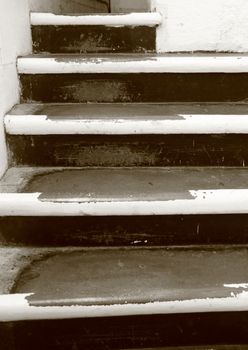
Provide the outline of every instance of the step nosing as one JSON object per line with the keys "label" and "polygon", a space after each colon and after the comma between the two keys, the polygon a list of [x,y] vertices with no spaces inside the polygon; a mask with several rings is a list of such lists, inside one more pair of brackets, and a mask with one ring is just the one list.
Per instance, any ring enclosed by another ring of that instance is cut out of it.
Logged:
{"label": "step nosing", "polygon": [[156,26],[162,23],[162,18],[160,14],[156,12],[144,13],[117,14],[84,14],[72,15],[74,14],[66,15],[58,15],[51,13],[37,13],[31,12],[31,25],[35,26],[54,25],[98,25],[114,27],[129,26]]}
{"label": "step nosing", "polygon": [[141,55],[137,54],[129,55],[85,55],[83,56],[72,54],[70,55],[36,55],[18,58],[18,67],[19,73],[26,74],[57,74],[90,73],[128,73],[218,73],[248,73],[248,55],[190,55]]}

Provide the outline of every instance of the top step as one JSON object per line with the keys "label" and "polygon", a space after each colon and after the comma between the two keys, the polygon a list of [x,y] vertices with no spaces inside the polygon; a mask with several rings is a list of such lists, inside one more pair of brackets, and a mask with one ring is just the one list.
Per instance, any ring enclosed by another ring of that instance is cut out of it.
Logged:
{"label": "top step", "polygon": [[143,52],[154,52],[156,49],[156,26],[161,23],[161,15],[155,12],[153,13],[108,14],[74,15],[57,15],[50,13],[32,13],[31,17],[33,44],[33,51],[37,53],[43,52],[50,53],[124,53],[131,52],[136,53]]}

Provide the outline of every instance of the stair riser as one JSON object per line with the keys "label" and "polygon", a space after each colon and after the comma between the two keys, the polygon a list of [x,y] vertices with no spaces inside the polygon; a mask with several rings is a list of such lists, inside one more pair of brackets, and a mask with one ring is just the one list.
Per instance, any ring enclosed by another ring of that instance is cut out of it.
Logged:
{"label": "stair riser", "polygon": [[34,53],[46,52],[47,53],[132,53],[139,53],[154,52],[156,49],[156,29],[152,27],[117,27],[95,26],[32,26],[33,46]]}
{"label": "stair riser", "polygon": [[199,215],[181,216],[175,216],[109,217],[4,217],[0,218],[1,235],[0,240],[1,244],[9,244],[35,246],[79,246],[86,247],[90,246],[94,247],[101,246],[138,246],[189,245],[222,244],[248,244],[248,215]]}
{"label": "stair riser", "polygon": [[80,349],[95,349],[93,350],[109,349],[149,348],[167,346],[179,346],[213,344],[248,344],[247,326],[248,322],[248,314],[244,312],[237,312],[235,313],[221,313],[177,315],[157,316],[129,317],[115,318],[66,320],[54,321],[19,322],[6,325],[2,324],[0,329],[12,328],[13,336],[16,346],[15,350],[31,350],[59,349],[63,350]]}
{"label": "stair riser", "polygon": [[186,73],[159,73],[155,74],[151,73],[137,74],[132,74],[21,74],[20,77],[22,88],[22,101],[27,102],[135,102],[228,102],[245,101],[248,97],[248,73]]}
{"label": "stair riser", "polygon": [[80,167],[89,166],[133,166],[246,166],[248,163],[248,135],[173,135],[119,136],[63,135],[25,136],[7,135],[7,141],[9,152],[9,161],[11,165],[54,166],[76,166]]}

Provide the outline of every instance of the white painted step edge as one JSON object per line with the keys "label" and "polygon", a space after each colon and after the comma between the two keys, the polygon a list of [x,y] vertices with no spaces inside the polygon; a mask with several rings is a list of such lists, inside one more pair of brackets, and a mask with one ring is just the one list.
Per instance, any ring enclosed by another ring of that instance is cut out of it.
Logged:
{"label": "white painted step edge", "polygon": [[[0,216],[96,216],[130,216],[134,215],[138,216],[145,215],[187,215],[210,214],[248,214],[248,189],[244,189],[239,189],[203,190],[199,189],[195,190],[190,190],[184,194],[185,199],[165,200],[156,201],[152,200],[133,200],[122,198],[118,200],[91,198],[77,198],[73,197],[59,198],[44,198],[41,193],[0,193]],[[179,193],[177,197],[182,198],[182,193]]]}
{"label": "white painted step edge", "polygon": [[148,56],[142,55],[124,56],[126,55],[118,56],[95,57],[89,56],[74,56],[72,55],[62,56],[63,55],[43,57],[34,55],[30,57],[23,57],[18,59],[18,72],[24,74],[47,74],[100,73],[189,73],[248,73],[248,55],[227,55],[219,56],[201,56],[197,55],[181,56]]}
{"label": "white painted step edge", "polygon": [[230,293],[230,297],[216,298],[196,299],[180,301],[181,300],[138,304],[127,304],[84,306],[77,305],[67,306],[31,306],[27,298],[33,294],[18,294],[0,295],[0,321],[5,322],[30,320],[61,319],[72,319],[81,318],[100,317],[123,316],[158,314],[171,314],[215,312],[227,312],[248,311],[248,293],[244,290],[238,293]]}
{"label": "white painted step edge", "polygon": [[64,119],[50,119],[45,115],[10,115],[6,114],[4,122],[7,133],[13,135],[88,135],[136,135],[162,134],[166,135],[177,134],[248,134],[248,115],[195,115],[181,114],[174,117],[172,116],[164,119],[153,117],[152,119],[142,118],[127,119],[118,117],[110,119],[102,118],[103,119],[82,118],[82,119],[70,117]]}
{"label": "white painted step edge", "polygon": [[159,13],[155,12],[147,13],[137,13],[109,15],[102,14],[82,15],[58,15],[51,13],[41,13],[31,12],[31,23],[33,26],[40,25],[38,26],[52,25],[56,26],[73,25],[97,25],[114,27],[131,26],[156,26],[162,23],[162,17]]}

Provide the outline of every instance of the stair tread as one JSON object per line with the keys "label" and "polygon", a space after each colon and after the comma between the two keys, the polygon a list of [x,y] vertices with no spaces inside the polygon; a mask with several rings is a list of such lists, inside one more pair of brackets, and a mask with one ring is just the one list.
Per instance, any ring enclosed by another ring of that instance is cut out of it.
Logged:
{"label": "stair tread", "polygon": [[157,134],[207,134],[248,133],[248,105],[243,103],[196,104],[120,104],[21,104],[14,107],[5,117],[5,125],[7,133],[12,134],[40,135],[43,134]]}
{"label": "stair tread", "polygon": [[162,21],[162,17],[159,13],[155,12],[140,13],[136,13],[104,14],[64,14],[62,15],[50,13],[32,12],[31,15],[31,25],[35,26],[39,25],[93,25],[116,26],[155,26],[159,25]]}
{"label": "stair tread", "polygon": [[18,65],[19,73],[26,74],[48,74],[85,73],[248,73],[248,54],[235,54],[231,53],[221,54],[212,53],[202,54],[197,53],[189,54],[140,54],[135,53],[131,54],[41,54],[35,54],[18,58]]}
{"label": "stair tread", "polygon": [[[0,317],[14,319],[19,317],[25,318],[56,318],[91,317],[127,315],[207,312],[240,311],[248,311],[247,294],[247,286],[248,251],[246,246],[242,247],[219,246],[199,247],[145,248],[91,249],[75,251],[55,252],[41,256],[19,275],[14,288],[10,295],[0,296],[0,303],[2,312]],[[27,310],[22,315],[18,314],[21,308]],[[58,306],[54,309],[48,308]]]}
{"label": "stair tread", "polygon": [[61,215],[171,215],[196,214],[221,214],[248,213],[248,168],[220,168],[191,167],[181,168],[177,167],[171,168],[44,168],[16,167],[9,170],[0,182],[1,195],[0,212],[1,216],[16,215],[46,215],[50,216]]}

